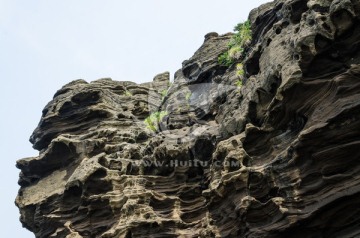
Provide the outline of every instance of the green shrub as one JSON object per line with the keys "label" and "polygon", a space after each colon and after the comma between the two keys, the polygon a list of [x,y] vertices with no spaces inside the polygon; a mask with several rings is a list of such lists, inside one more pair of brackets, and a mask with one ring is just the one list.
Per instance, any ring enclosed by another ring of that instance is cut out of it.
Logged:
{"label": "green shrub", "polygon": [[229,54],[227,50],[226,52],[225,52],[219,56],[218,61],[220,65],[223,65],[228,67],[232,65],[233,63],[232,59],[229,56]]}
{"label": "green shrub", "polygon": [[235,25],[234,31],[237,32],[234,37],[233,39],[235,40],[235,44],[244,46],[248,44],[249,44],[252,39],[251,22],[248,20],[243,23],[239,23],[236,27]]}
{"label": "green shrub", "polygon": [[163,118],[167,115],[168,115],[168,112],[166,111],[160,111],[152,113],[144,120],[145,125],[146,123],[147,128],[155,132],[158,131],[159,127],[159,122],[161,122]]}
{"label": "green shrub", "polygon": [[234,31],[236,32],[232,39],[231,40],[228,45],[228,50],[219,56],[218,59],[219,64],[230,67],[238,57],[238,53],[239,54],[243,55],[245,51],[244,52],[244,48],[250,44],[252,37],[251,24],[249,20],[242,23],[240,23],[235,26]]}

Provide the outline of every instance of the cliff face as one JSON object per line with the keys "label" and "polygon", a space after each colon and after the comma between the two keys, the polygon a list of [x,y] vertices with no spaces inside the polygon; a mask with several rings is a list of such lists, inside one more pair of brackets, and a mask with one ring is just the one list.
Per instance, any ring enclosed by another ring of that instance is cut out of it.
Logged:
{"label": "cliff face", "polygon": [[17,167],[21,170],[19,183],[21,187],[16,202],[20,210],[22,223],[39,238],[58,237],[76,238],[155,237],[360,237],[360,231],[360,31],[360,2],[356,0],[280,0],[259,7],[250,13],[253,37],[244,62],[246,77],[241,88],[234,85],[238,78],[234,65],[229,68],[218,64],[218,56],[227,49],[231,34],[219,36],[215,33],[208,34],[203,45],[183,66],[176,74],[175,82],[169,86],[169,75],[165,73],[156,76],[153,82],[139,85],[129,82],[119,82],[103,79],[89,83],[80,80],[69,83],[59,90],[43,111],[41,121],[31,137],[34,147],[40,151],[39,156],[17,161]]}

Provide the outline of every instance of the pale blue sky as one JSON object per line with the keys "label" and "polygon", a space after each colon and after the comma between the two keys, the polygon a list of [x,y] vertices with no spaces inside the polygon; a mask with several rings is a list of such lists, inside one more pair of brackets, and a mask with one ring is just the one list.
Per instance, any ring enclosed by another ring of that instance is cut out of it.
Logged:
{"label": "pale blue sky", "polygon": [[182,61],[189,58],[202,44],[204,35],[209,32],[225,33],[233,30],[233,26],[247,18],[249,11],[268,0],[221,0],[134,0],[130,1],[106,0],[0,0],[0,74],[1,84],[0,105],[2,115],[0,124],[1,136],[1,146],[3,150],[2,167],[0,175],[1,187],[0,206],[2,213],[0,217],[1,230],[0,237],[30,238],[35,236],[23,228],[18,220],[19,215],[14,203],[18,188],[17,181],[19,171],[14,166],[17,159],[37,155],[37,151],[33,151],[28,139],[40,119],[42,109],[60,87],[70,81],[81,78],[90,81],[108,76],[115,80],[128,80],[138,82],[151,81],[154,75],[166,71],[173,73],[181,67]]}

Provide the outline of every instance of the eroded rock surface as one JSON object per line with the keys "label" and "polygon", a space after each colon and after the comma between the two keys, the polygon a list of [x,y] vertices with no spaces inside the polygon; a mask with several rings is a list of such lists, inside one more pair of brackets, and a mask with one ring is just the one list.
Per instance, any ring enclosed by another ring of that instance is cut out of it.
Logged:
{"label": "eroded rock surface", "polygon": [[[360,237],[360,50],[360,2],[356,0],[279,0],[261,6],[251,12],[249,17],[252,23],[253,38],[244,62],[246,78],[241,89],[234,84],[238,79],[235,68],[218,65],[218,56],[225,51],[232,34],[207,33],[203,46],[184,65],[176,74],[174,83],[169,84],[169,73],[159,74],[151,83],[139,84],[102,79],[89,83],[79,80],[67,84],[55,94],[54,98],[45,108],[40,122],[30,139],[40,156],[18,160],[17,167],[21,170],[19,182],[21,186],[16,202],[20,210],[22,224],[39,238],[55,237],[59,238],[176,237]],[[157,111],[167,112],[154,132],[144,124],[145,117]]]}

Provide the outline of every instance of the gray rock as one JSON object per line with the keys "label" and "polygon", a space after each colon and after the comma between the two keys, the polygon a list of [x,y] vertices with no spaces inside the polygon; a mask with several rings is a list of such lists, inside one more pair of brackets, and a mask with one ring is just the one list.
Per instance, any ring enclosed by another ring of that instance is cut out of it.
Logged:
{"label": "gray rock", "polygon": [[[359,27],[360,5],[357,1],[289,0],[278,0],[261,6],[250,13],[253,37],[244,61],[246,76],[241,89],[234,84],[238,79],[235,66],[227,67],[219,65],[217,57],[225,51],[232,34],[219,35],[212,32],[205,36],[205,42],[175,75],[174,83],[169,86],[169,73],[158,74],[152,82],[138,85],[131,82],[117,82],[110,79],[102,79],[89,83],[82,80],[73,81],[60,89],[44,109],[40,122],[31,137],[34,148],[39,149],[39,156],[18,160],[17,167],[21,170],[19,183],[21,188],[15,202],[20,210],[22,224],[39,238],[58,237],[108,238],[125,237],[342,237],[360,237],[360,170],[358,165],[360,128],[360,74]],[[145,118],[163,111],[163,117],[156,121],[156,131],[150,130],[144,123]]]}

